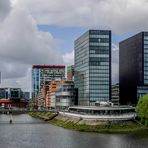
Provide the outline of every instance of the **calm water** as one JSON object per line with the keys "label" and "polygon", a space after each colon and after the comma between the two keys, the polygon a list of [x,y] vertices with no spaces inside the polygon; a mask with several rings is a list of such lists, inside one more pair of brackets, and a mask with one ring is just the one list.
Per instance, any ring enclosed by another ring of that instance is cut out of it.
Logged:
{"label": "calm water", "polygon": [[68,130],[58,127],[47,124],[44,122],[37,119],[33,118],[28,115],[21,115],[13,116],[13,121],[16,123],[10,124],[9,123],[9,119],[10,119],[9,115],[0,115],[0,148],[148,148],[148,138],[139,138],[135,136],[129,135],[109,134],[87,133],[80,132]]}

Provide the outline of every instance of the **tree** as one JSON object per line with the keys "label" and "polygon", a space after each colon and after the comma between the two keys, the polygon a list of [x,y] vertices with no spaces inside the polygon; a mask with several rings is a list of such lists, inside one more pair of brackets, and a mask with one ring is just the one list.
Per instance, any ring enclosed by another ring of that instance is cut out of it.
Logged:
{"label": "tree", "polygon": [[148,94],[145,95],[141,97],[140,98],[136,107],[136,111],[138,116],[145,125],[148,125]]}

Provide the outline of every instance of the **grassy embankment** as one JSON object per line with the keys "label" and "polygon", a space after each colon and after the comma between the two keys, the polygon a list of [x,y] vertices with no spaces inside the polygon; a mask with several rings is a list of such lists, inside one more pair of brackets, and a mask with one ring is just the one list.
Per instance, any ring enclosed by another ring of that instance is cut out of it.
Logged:
{"label": "grassy embankment", "polygon": [[[81,121],[84,119],[81,119],[76,122],[71,121],[71,119],[64,120],[60,120],[62,119],[57,117],[53,118],[55,115],[56,114],[42,112],[42,113],[37,112],[35,113],[30,113],[31,116],[42,119],[53,125],[59,126],[65,128],[80,131],[87,132],[91,132],[108,133],[133,133],[137,134],[146,135],[148,136],[148,129],[147,127],[140,124],[136,122],[130,122],[116,123],[106,122],[102,124],[91,125],[85,124],[87,123],[83,124],[82,123]],[[51,119],[53,120],[50,120]]]}
{"label": "grassy embankment", "polygon": [[43,119],[41,120],[47,121],[51,120],[55,115],[55,114],[48,112],[32,112],[28,114],[31,115],[33,117]]}

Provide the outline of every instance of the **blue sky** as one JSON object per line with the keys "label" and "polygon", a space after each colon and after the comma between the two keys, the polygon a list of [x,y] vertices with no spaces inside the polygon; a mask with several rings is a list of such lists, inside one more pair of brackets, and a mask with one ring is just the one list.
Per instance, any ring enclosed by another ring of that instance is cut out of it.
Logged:
{"label": "blue sky", "polygon": [[[40,31],[49,32],[53,35],[53,37],[59,40],[59,48],[64,52],[70,52],[73,48],[74,50],[74,40],[89,29],[90,29],[92,28],[80,27],[62,27],[56,26],[42,25],[38,25],[38,28]],[[122,34],[118,34],[114,32],[112,32],[112,43],[113,43],[117,45],[119,44],[119,42],[135,34],[135,32],[129,32]]]}
{"label": "blue sky", "polygon": [[60,27],[56,26],[42,25],[38,25],[38,29],[42,31],[49,32],[53,35],[53,37],[59,40],[60,41],[58,41],[60,45],[59,46],[60,49],[65,52],[69,52],[74,49],[74,40],[87,30],[86,28],[78,27]]}

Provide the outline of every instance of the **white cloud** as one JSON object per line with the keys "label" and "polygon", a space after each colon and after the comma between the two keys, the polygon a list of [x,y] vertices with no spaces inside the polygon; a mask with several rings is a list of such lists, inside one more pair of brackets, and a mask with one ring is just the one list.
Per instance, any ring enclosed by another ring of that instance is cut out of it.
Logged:
{"label": "white cloud", "polygon": [[22,0],[21,2],[28,7],[30,12],[34,16],[38,23],[43,24],[55,25],[62,26],[77,26],[94,27],[106,29],[111,29],[114,31],[122,33],[125,32],[132,31],[147,30],[148,28],[147,14],[148,12],[148,1],[146,0],[73,0],[53,0]]}
{"label": "white cloud", "polygon": [[2,76],[1,86],[5,87],[20,88],[24,91],[30,91],[30,93],[32,89],[31,86],[31,68],[28,68],[28,69],[25,76],[20,78],[15,78],[17,77],[13,78],[9,79],[10,78],[3,79],[3,73]]}
{"label": "white cloud", "polygon": [[115,45],[117,44],[112,44],[112,83],[114,84],[118,82],[119,82],[119,46]]}
{"label": "white cloud", "polygon": [[72,50],[72,51],[64,54],[63,56],[63,60],[65,64],[69,65],[74,64],[74,50]]}
{"label": "white cloud", "polygon": [[[16,86],[17,85],[25,89],[30,89],[30,85],[29,83],[27,84],[28,77],[27,73],[32,64],[56,64],[61,63],[63,62],[62,57],[57,49],[57,42],[49,32],[42,32],[38,30],[36,21],[32,16],[25,6],[19,3],[15,3],[8,14],[0,20],[0,70],[2,73],[3,78],[3,82],[1,86],[4,86],[9,85],[6,87],[13,86],[11,85]],[[10,7],[10,1],[8,4]]]}

